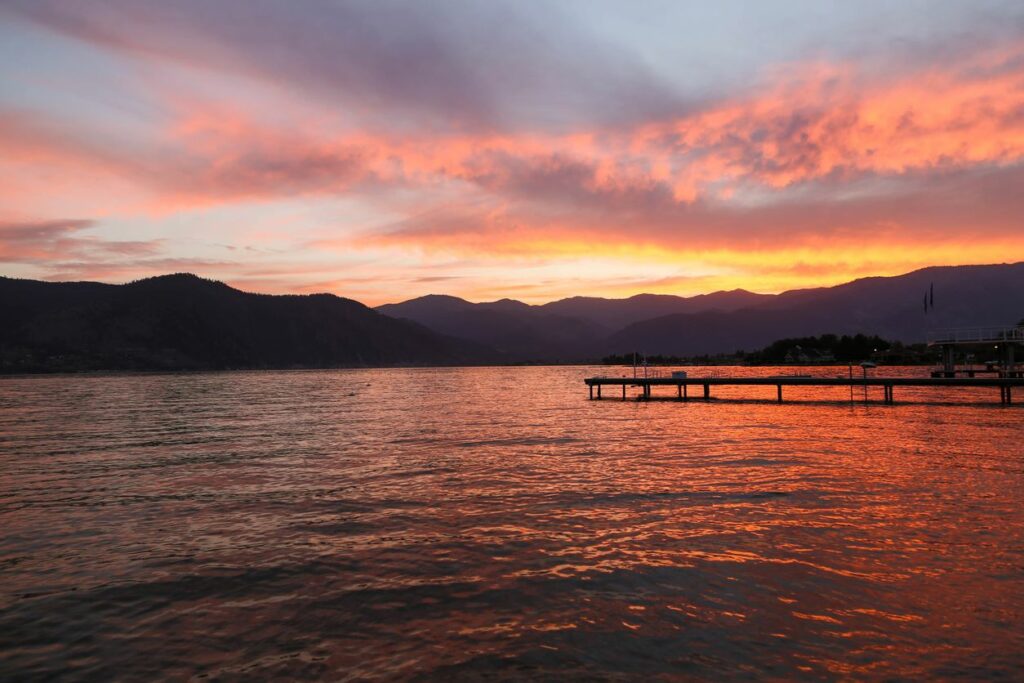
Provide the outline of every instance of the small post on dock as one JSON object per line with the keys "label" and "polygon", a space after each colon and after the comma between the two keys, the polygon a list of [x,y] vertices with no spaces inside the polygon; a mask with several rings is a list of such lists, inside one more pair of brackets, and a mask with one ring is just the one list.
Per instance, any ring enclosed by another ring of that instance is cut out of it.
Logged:
{"label": "small post on dock", "polygon": [[589,399],[592,400],[594,399],[594,394],[593,390],[594,386],[593,384],[589,384],[588,386],[589,390]]}
{"label": "small post on dock", "polygon": [[778,404],[783,402],[782,393],[782,385],[780,384],[778,385],[777,386],[777,400]]}
{"label": "small post on dock", "polygon": [[952,344],[942,344],[943,368],[943,376],[948,377],[955,377],[955,361],[954,348]]}
{"label": "small post on dock", "polygon": [[683,389],[683,399],[684,401],[688,401],[688,385],[684,384],[682,385]]}
{"label": "small post on dock", "polygon": [[622,385],[622,400],[625,401],[626,399],[626,385],[624,382]]}
{"label": "small post on dock", "polygon": [[704,395],[704,399],[709,401],[710,397],[710,385],[706,383],[703,385]]}
{"label": "small post on dock", "polygon": [[1005,377],[1011,377],[1015,366],[1015,361],[1014,344],[1010,342],[995,346],[999,352],[1001,369],[1000,376]]}
{"label": "small post on dock", "polygon": [[597,390],[597,399],[601,400],[602,396],[602,385],[598,383]]}

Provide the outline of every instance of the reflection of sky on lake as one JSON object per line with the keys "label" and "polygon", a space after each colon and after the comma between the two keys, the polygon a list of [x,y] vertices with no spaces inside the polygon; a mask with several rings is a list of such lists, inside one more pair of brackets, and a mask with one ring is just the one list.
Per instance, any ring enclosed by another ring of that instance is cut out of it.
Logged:
{"label": "reflection of sky on lake", "polygon": [[1023,669],[1024,491],[1019,407],[999,407],[987,393],[969,401],[932,391],[928,402],[890,406],[841,403],[845,389],[799,390],[809,402],[775,405],[773,387],[737,389],[749,401],[585,401],[584,368],[492,368],[13,378],[0,380],[0,502],[5,530],[0,548],[0,669],[19,677],[70,671],[95,677],[220,675],[225,677],[454,676],[634,676],[1019,677]]}

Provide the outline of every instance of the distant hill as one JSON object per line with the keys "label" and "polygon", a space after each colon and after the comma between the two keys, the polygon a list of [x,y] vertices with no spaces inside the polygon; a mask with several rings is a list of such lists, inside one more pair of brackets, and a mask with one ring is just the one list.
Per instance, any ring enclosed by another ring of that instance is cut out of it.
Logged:
{"label": "distant hill", "polygon": [[454,364],[503,360],[499,355],[470,342],[445,337],[412,322],[393,319],[354,301],[327,294],[303,296],[273,296],[244,293],[221,283],[183,274],[156,277],[121,286],[85,282],[53,283],[0,277],[0,372],[111,370],[265,368]]}
{"label": "distant hill", "polygon": [[[925,341],[927,329],[1014,324],[1024,317],[1024,262],[1015,264],[924,268],[901,276],[864,278],[834,287],[797,290],[766,298],[756,305],[729,312],[721,311],[665,316],[635,323],[611,335],[606,342],[608,352],[638,351],[654,354],[696,355],[758,349],[780,338],[818,335],[826,333],[845,334],[861,333],[906,342]],[[934,288],[934,308],[925,313],[924,296]]]}
{"label": "distant hill", "polygon": [[507,299],[486,303],[472,303],[453,296],[429,295],[401,303],[380,306],[376,310],[387,315],[417,322],[439,333],[473,341],[490,347],[514,361],[572,361],[593,357],[598,351],[599,342],[611,331],[590,320],[550,313],[543,308]]}
{"label": "distant hill", "polygon": [[400,303],[380,306],[377,310],[391,316],[413,320],[437,332],[474,341],[490,346],[516,360],[567,361],[594,358],[600,354],[604,339],[613,332],[633,322],[669,314],[713,310],[732,311],[773,297],[741,290],[735,290],[691,297],[643,294],[625,299],[608,299],[592,297],[575,297],[535,306],[507,299],[494,302],[472,303],[453,296],[430,295]]}
{"label": "distant hill", "polygon": [[545,312],[589,320],[611,330],[618,330],[632,323],[661,316],[708,311],[731,311],[756,305],[773,298],[773,295],[759,294],[740,289],[686,297],[668,295],[642,294],[623,299],[612,299],[592,297],[574,297],[552,302],[538,307]]}
{"label": "distant hill", "polygon": [[[759,350],[778,339],[829,334],[864,334],[911,343],[923,341],[929,328],[1010,325],[1024,318],[1024,263],[994,265],[926,268],[900,276],[865,278],[834,287],[795,290],[776,295],[761,295],[739,290],[692,297],[641,295],[622,300],[578,297],[535,306],[508,299],[476,304],[452,296],[429,296],[373,309],[335,295],[275,296],[244,293],[221,283],[187,275],[160,276],[121,286],[96,283],[56,283],[0,278],[0,372],[159,369],[273,368],[586,361],[635,351],[666,356],[689,356]],[[925,313],[924,301],[934,288],[934,305]]]}

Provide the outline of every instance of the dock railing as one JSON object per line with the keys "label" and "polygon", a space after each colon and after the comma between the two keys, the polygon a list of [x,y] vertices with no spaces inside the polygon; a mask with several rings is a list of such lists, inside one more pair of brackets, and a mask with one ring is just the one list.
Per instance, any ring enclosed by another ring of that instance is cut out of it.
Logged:
{"label": "dock railing", "polygon": [[[684,366],[676,368],[656,368],[648,367],[645,375],[643,368],[637,368],[635,378],[639,381],[650,379],[675,379],[673,373],[683,371],[687,373],[687,378],[692,380],[707,379],[715,379],[729,376],[730,366]],[[831,378],[836,376],[833,368],[838,367],[846,368],[845,364],[838,363],[834,366],[813,367],[801,366],[786,367],[786,372],[770,376],[783,378],[794,377],[807,377],[818,376]],[[631,368],[619,374],[605,374],[595,375],[592,379],[633,379],[634,375]],[[859,376],[860,371],[859,366],[856,370]],[[842,376],[846,377],[845,369]]]}
{"label": "dock railing", "polygon": [[1009,342],[1024,343],[1024,326],[991,326],[987,327],[957,328],[938,329],[929,331],[926,336],[926,340],[929,345],[948,344],[996,343]]}
{"label": "dock railing", "polygon": [[[645,370],[641,367],[637,367],[635,375],[636,379],[640,380],[647,379],[652,379],[671,378],[673,370],[656,369],[649,367]],[[597,378],[608,379],[634,378],[632,368],[617,375],[598,375]]]}

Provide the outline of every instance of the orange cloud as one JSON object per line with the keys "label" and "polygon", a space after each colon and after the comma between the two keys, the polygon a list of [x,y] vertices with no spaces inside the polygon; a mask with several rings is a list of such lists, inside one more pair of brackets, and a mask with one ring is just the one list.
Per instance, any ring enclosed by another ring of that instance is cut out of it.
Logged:
{"label": "orange cloud", "polygon": [[852,67],[815,67],[787,77],[756,97],[731,102],[667,124],[654,124],[643,129],[633,150],[654,155],[667,146],[663,163],[691,155],[674,179],[679,195],[694,197],[714,182],[749,182],[779,188],[836,174],[897,174],[915,170],[1017,162],[1024,154],[1024,70],[1019,66],[1024,58],[1024,47],[1019,45],[979,54],[965,63],[906,75],[889,82],[862,82]]}
{"label": "orange cloud", "polygon": [[683,204],[705,199],[742,199],[742,190],[775,192],[803,183],[872,174],[887,175],[1018,162],[1024,156],[1024,91],[1023,46],[984,52],[953,68],[935,69],[881,82],[861,77],[851,65],[795,67],[755,95],[730,99],[678,118],[622,129],[577,131],[569,134],[433,134],[422,132],[401,136],[361,131],[341,132],[303,120],[271,125],[240,109],[189,100],[177,102],[183,113],[151,151],[83,141],[61,127],[29,124],[9,113],[0,118],[0,140],[14,160],[92,164],[105,170],[118,170],[156,188],[167,201],[228,202],[241,197],[268,197],[298,194],[342,194],[363,189],[364,183],[426,187],[439,181],[462,182],[487,192],[527,201],[560,201],[559,192],[572,204],[588,199],[652,201],[654,193]]}

